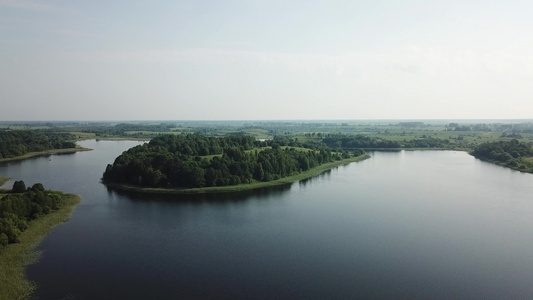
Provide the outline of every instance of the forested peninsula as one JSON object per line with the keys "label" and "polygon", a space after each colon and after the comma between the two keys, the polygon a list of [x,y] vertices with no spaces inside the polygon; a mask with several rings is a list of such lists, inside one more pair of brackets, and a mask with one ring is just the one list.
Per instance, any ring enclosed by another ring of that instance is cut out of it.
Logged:
{"label": "forested peninsula", "polygon": [[[171,189],[176,192],[205,192],[211,190],[219,192],[225,189],[208,189],[216,187],[246,186],[250,188],[265,186],[257,183],[271,182],[304,173],[314,176],[313,169],[330,163],[329,168],[336,166],[333,162],[345,163],[363,158],[365,154],[364,150],[357,149],[351,153],[345,150],[334,151],[330,148],[323,145],[316,145],[308,148],[294,140],[278,141],[257,141],[254,137],[241,135],[220,138],[203,136],[199,134],[187,134],[185,135],[164,135],[154,138],[148,143],[131,148],[120,155],[113,164],[108,165],[103,175],[103,182],[112,186],[132,187],[147,188]],[[303,179],[300,175],[294,180]]]}
{"label": "forested peninsula", "polygon": [[81,200],[77,195],[63,193],[55,191],[46,190],[42,184],[37,183],[27,188],[23,181],[15,181],[12,190],[0,190],[0,299],[28,299],[35,289],[35,285],[24,277],[24,268],[35,261],[38,257],[34,250],[42,238],[55,226],[67,220],[72,210]]}
{"label": "forested peninsula", "polygon": [[525,172],[533,173],[533,143],[529,143],[521,142],[515,139],[508,141],[500,141],[483,143],[476,147],[471,153],[474,157],[517,170]]}
{"label": "forested peninsula", "polygon": [[24,159],[35,156],[57,153],[67,153],[79,151],[90,150],[85,148],[77,147],[75,141],[75,136],[69,133],[53,131],[25,130],[0,130],[0,162],[5,161]]}

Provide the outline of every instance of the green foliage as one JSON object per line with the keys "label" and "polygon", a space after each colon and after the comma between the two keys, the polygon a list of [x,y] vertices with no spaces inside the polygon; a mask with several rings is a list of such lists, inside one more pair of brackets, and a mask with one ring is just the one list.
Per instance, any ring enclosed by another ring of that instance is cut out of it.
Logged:
{"label": "green foliage", "polygon": [[35,262],[38,258],[38,252],[34,251],[38,244],[42,239],[53,227],[66,221],[69,217],[72,210],[81,200],[78,196],[70,194],[63,194],[59,192],[48,192],[62,198],[62,205],[60,209],[52,213],[31,221],[31,225],[18,236],[19,242],[2,247],[1,245],[8,240],[6,233],[0,233],[0,299],[34,299],[35,295],[32,295],[36,288],[35,284],[29,281],[25,276],[25,267]]}
{"label": "green foliage", "polygon": [[28,221],[36,219],[43,215],[48,214],[53,211],[59,209],[62,205],[62,198],[59,194],[45,190],[43,185],[39,183],[35,184],[29,189],[25,189],[25,185],[23,181],[16,181],[11,192],[0,199],[0,235],[5,235],[9,243],[18,243],[20,234],[28,228]]}
{"label": "green foliage", "polygon": [[0,131],[0,158],[10,158],[23,155],[29,152],[38,152],[55,149],[75,148],[76,144],[71,141],[75,138],[67,133],[47,131],[24,130],[11,131],[8,130],[4,131]]}
{"label": "green foliage", "polygon": [[26,187],[24,182],[21,180],[19,181],[15,181],[13,186],[12,191],[14,193],[22,193],[26,191]]}
{"label": "green foliage", "polygon": [[381,138],[368,136],[364,135],[345,135],[337,134],[335,135],[331,135],[327,137],[322,140],[323,143],[330,147],[339,148],[349,149],[366,148],[400,148],[401,146],[400,142],[387,140]]}
{"label": "green foliage", "polygon": [[4,233],[2,233],[4,232],[0,233],[0,247],[3,247],[8,245],[9,241],[9,240],[8,236]]}
{"label": "green foliage", "polygon": [[476,147],[472,153],[476,158],[486,159],[508,164],[511,167],[516,167],[519,165],[521,157],[529,157],[533,156],[532,143],[522,143],[515,139],[509,141],[500,141],[488,143],[484,143]]}
{"label": "green foliage", "polygon": [[[196,134],[179,136],[173,135],[165,135],[152,139],[150,143],[132,148],[117,157],[113,165],[108,165],[102,179],[107,182],[129,184],[148,187],[171,188],[191,188],[235,185],[257,181],[270,181],[285,177],[295,173],[302,172],[321,164],[343,157],[350,157],[349,153],[334,154],[328,149],[323,147],[318,150],[296,150],[283,144],[296,144],[294,140],[278,140],[266,142],[260,142],[249,136],[238,135],[221,138],[208,137]],[[255,147],[261,147],[260,151],[249,151]],[[213,157],[207,159],[208,154]]]}

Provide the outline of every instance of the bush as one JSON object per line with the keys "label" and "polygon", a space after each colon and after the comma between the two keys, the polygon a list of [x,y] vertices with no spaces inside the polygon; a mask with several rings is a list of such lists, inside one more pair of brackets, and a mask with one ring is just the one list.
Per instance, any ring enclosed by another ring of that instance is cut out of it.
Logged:
{"label": "bush", "polygon": [[15,181],[13,185],[12,192],[15,193],[24,193],[26,191],[26,187],[24,182],[21,180],[19,181]]}
{"label": "bush", "polygon": [[0,199],[0,234],[3,234],[7,239],[8,243],[15,243],[19,242],[19,235],[28,228],[28,222],[61,207],[63,203],[63,199],[60,193],[46,192],[44,186],[39,183],[35,184],[29,189],[25,189],[25,185],[23,181],[16,181],[13,187],[13,193],[8,194]]}

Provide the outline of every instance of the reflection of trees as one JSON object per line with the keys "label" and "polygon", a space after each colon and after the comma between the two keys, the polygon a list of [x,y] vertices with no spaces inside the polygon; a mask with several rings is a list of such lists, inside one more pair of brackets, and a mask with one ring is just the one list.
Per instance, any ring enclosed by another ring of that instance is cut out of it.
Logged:
{"label": "reflection of trees", "polygon": [[322,177],[330,177],[333,169],[337,169],[339,167],[337,167],[330,169],[326,170],[320,174],[312,177],[301,180],[299,182],[300,187],[304,187],[311,183],[315,180]]}
{"label": "reflection of trees", "polygon": [[139,192],[118,190],[111,187],[107,186],[108,195],[112,198],[115,196],[122,196],[134,201],[155,201],[181,203],[214,203],[212,204],[245,201],[253,199],[260,200],[268,198],[278,197],[291,189],[292,183],[282,185],[245,191],[205,194],[148,194]]}

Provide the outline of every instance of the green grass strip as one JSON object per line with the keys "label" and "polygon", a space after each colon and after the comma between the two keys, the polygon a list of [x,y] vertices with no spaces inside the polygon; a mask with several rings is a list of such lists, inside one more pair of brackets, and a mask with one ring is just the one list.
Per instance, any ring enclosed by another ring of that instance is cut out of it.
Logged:
{"label": "green grass strip", "polygon": [[264,188],[283,185],[316,176],[326,171],[341,165],[345,165],[350,163],[360,161],[371,157],[365,154],[364,155],[327,163],[321,165],[304,172],[293,175],[276,180],[264,182],[255,182],[251,183],[227,186],[209,187],[180,189],[154,188],[146,188],[130,185],[109,183],[105,183],[110,187],[121,190],[152,194],[196,194],[219,193],[238,192]]}
{"label": "green grass strip", "polygon": [[29,299],[36,288],[36,285],[25,277],[24,271],[25,267],[38,261],[40,253],[34,250],[40,242],[50,231],[55,226],[68,220],[73,209],[81,200],[79,196],[72,194],[63,194],[64,200],[64,206],[58,210],[30,222],[28,228],[20,235],[20,243],[11,244],[0,250],[0,300],[25,299]]}
{"label": "green grass strip", "polygon": [[6,177],[0,177],[0,186],[1,186],[10,179],[12,178]]}

